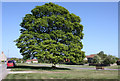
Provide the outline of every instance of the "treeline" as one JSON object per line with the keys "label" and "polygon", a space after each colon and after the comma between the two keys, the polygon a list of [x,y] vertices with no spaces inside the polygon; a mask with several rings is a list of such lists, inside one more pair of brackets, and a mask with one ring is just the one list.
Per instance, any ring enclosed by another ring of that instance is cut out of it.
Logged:
{"label": "treeline", "polygon": [[103,51],[100,51],[99,53],[94,56],[90,63],[97,64],[103,64],[108,65],[116,63],[119,59],[119,58],[114,56],[105,54]]}

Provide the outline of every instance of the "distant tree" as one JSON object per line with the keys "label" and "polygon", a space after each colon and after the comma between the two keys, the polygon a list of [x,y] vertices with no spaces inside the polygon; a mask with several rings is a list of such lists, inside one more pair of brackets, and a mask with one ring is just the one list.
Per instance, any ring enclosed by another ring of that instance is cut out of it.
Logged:
{"label": "distant tree", "polygon": [[48,60],[55,65],[65,59],[70,59],[70,61],[74,63],[78,63],[82,61],[85,57],[85,52],[80,50],[83,48],[83,45],[81,41],[83,39],[83,35],[85,34],[82,33],[83,29],[83,25],[80,24],[81,20],[80,17],[72,13],[69,13],[69,11],[63,7],[50,2],[51,3],[46,3],[45,5],[39,6],[35,6],[37,7],[33,9],[31,14],[26,14],[21,24],[19,25],[23,28],[19,31],[21,31],[21,34],[17,40],[15,40],[17,46],[20,50],[20,52],[23,56],[24,59],[27,59],[32,57],[36,57],[39,59],[43,58]]}
{"label": "distant tree", "polygon": [[14,58],[10,58],[9,60],[13,60],[17,62],[18,63],[19,63],[24,59],[18,58],[12,57]]}
{"label": "distant tree", "polygon": [[95,55],[92,60],[92,63],[99,64],[101,63],[101,58],[97,55]]}
{"label": "distant tree", "polygon": [[100,51],[97,55],[102,59],[100,60],[104,60],[107,56],[107,54],[104,54],[104,51]]}
{"label": "distant tree", "polygon": [[117,60],[119,60],[119,58],[117,57],[114,58]]}
{"label": "distant tree", "polygon": [[20,59],[16,58],[10,58],[10,60],[13,60],[18,61]]}
{"label": "distant tree", "polygon": [[111,64],[115,63],[118,59],[117,57],[110,55],[104,54],[103,50],[102,52],[101,50],[97,55],[101,57],[101,63],[106,64]]}
{"label": "distant tree", "polygon": [[103,63],[106,64],[113,64],[117,62],[116,57],[112,56],[113,55],[109,55],[104,59]]}

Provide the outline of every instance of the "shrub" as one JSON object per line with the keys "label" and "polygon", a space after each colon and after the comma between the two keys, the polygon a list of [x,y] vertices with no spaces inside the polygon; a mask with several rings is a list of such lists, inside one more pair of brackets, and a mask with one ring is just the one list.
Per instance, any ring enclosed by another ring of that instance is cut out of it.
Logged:
{"label": "shrub", "polygon": [[120,61],[115,62],[118,64],[116,65],[120,65]]}
{"label": "shrub", "polygon": [[2,60],[1,62],[6,62]]}
{"label": "shrub", "polygon": [[116,58],[110,55],[108,56],[104,59],[103,64],[112,64],[116,63],[117,59],[116,61]]}
{"label": "shrub", "polygon": [[97,55],[95,55],[93,59],[92,58],[91,62],[97,64],[101,63],[101,58]]}
{"label": "shrub", "polygon": [[88,60],[83,60],[83,64],[87,64],[88,62]]}

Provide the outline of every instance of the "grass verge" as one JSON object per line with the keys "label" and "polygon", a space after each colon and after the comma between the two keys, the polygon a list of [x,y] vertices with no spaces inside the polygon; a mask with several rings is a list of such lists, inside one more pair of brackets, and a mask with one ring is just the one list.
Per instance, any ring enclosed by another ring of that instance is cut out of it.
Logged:
{"label": "grass verge", "polygon": [[[115,71],[99,70],[85,70],[79,69],[81,70],[72,69],[70,70],[66,70],[62,71],[64,70],[60,71],[61,70],[57,71],[59,73],[54,73],[53,71],[49,71],[46,73],[45,71],[45,74],[43,69],[42,72],[43,73],[29,73],[15,74],[8,74],[6,78],[7,79],[118,79],[118,71],[117,70]],[[63,72],[65,73],[62,73]]]}

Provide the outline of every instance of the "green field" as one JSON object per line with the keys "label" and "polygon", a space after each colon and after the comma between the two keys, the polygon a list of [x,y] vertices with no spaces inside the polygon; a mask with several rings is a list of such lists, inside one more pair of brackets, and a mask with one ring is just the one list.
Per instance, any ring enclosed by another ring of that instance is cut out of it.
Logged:
{"label": "green field", "polygon": [[[29,73],[13,74],[8,74],[6,78],[7,79],[118,79],[118,70],[99,70],[83,69],[74,69],[62,68],[64,67],[60,68],[52,69],[51,67],[43,66],[34,65],[28,64],[19,64],[17,65],[21,67],[15,68],[11,68],[13,72],[14,71],[37,71],[37,73]],[[72,65],[71,67],[75,67],[88,68],[95,68],[95,66],[85,66],[79,65],[81,66],[76,65]],[[108,67],[108,66],[104,68],[110,68],[114,69],[118,67],[119,66],[110,66]],[[67,67],[67,66],[71,66],[69,65],[61,65]]]}
{"label": "green field", "polygon": [[30,73],[28,74],[29,73],[24,74],[26,73],[20,74],[10,74],[5,78],[8,79],[118,79],[118,71],[108,71],[98,70],[100,71],[92,70],[68,70],[70,71],[64,70],[66,71],[56,71],[59,73],[55,73],[52,71],[47,71],[47,73],[44,73],[44,70],[43,73]]}

